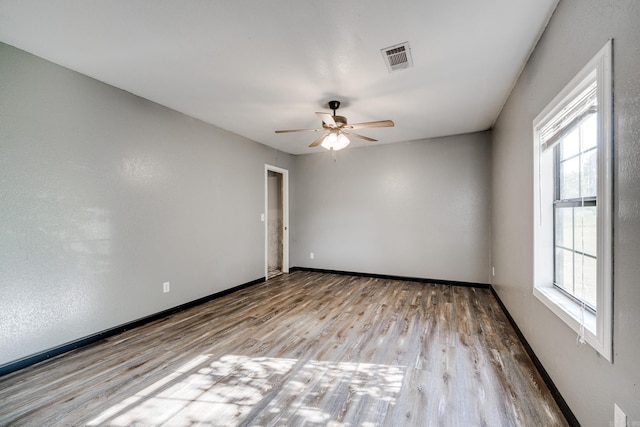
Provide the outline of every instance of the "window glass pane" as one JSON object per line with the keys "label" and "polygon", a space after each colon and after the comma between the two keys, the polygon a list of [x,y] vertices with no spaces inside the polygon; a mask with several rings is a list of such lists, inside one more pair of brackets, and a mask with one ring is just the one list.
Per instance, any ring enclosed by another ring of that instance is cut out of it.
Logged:
{"label": "window glass pane", "polygon": [[578,154],[580,150],[580,144],[579,146],[580,138],[579,127],[576,126],[568,135],[564,137],[562,141],[560,150],[561,154],[561,159],[566,159],[570,157],[574,156]]}
{"label": "window glass pane", "polygon": [[572,294],[577,298],[586,302],[596,308],[597,300],[597,289],[596,285],[597,281],[597,261],[593,258],[576,254],[574,259],[575,277],[575,289]]}
{"label": "window glass pane", "polygon": [[560,199],[580,198],[579,183],[580,157],[575,157],[571,159],[560,163]]}
{"label": "window glass pane", "polygon": [[592,147],[596,147],[597,143],[597,114],[591,114],[589,118],[582,123],[582,151],[585,151]]}
{"label": "window glass pane", "polygon": [[569,292],[573,294],[573,252],[566,249],[556,248],[555,273],[555,283]]}
{"label": "window glass pane", "polygon": [[573,208],[569,207],[561,207],[563,208],[556,207],[555,212],[555,237],[556,245],[573,250]]}
{"label": "window glass pane", "polygon": [[574,230],[575,234],[575,249],[578,251],[583,252],[594,257],[597,255],[597,207],[575,207],[575,226]]}
{"label": "window glass pane", "polygon": [[581,182],[582,197],[593,197],[597,195],[597,151],[594,149],[582,155],[582,184]]}

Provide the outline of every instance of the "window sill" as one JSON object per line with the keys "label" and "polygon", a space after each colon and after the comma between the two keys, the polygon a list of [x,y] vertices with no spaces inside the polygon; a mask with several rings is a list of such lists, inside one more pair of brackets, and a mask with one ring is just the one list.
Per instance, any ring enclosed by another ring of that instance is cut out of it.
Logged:
{"label": "window sill", "polygon": [[534,290],[534,295],[578,334],[580,333],[580,327],[583,318],[585,329],[585,338],[591,345],[590,338],[595,338],[597,331],[597,320],[596,315],[585,309],[583,310],[580,304],[553,287],[536,287]]}
{"label": "window sill", "polygon": [[611,316],[606,309],[606,304],[604,304],[604,312],[599,312],[594,314],[585,309],[583,310],[580,304],[553,287],[544,287],[534,287],[533,293],[541,302],[561,319],[566,324],[579,335],[581,334],[581,324],[584,324],[584,340],[588,344],[610,363],[613,363],[612,354],[611,325],[605,321]]}

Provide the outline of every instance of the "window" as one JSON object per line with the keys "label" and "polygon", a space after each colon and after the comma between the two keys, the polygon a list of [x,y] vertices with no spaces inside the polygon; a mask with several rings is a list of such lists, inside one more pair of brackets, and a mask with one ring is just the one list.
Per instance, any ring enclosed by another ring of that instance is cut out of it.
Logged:
{"label": "window", "polygon": [[597,184],[597,135],[596,108],[594,104],[591,110],[581,122],[574,124],[554,148],[555,166],[555,195],[553,204],[554,214],[554,250],[555,254],[554,275],[554,285],[594,313],[597,311]]}
{"label": "window", "polygon": [[579,334],[580,340],[588,343],[608,360],[612,360],[612,193],[612,118],[611,41],[605,46],[534,120],[534,192],[535,196],[534,255],[534,295]]}

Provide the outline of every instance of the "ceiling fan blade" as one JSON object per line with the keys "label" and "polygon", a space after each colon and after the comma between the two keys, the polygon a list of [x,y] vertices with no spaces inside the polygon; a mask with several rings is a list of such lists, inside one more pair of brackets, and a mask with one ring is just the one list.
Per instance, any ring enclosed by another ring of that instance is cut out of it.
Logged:
{"label": "ceiling fan blade", "polygon": [[372,142],[378,141],[378,140],[365,136],[358,134],[350,132],[347,132],[343,130],[344,131],[340,131],[344,134],[356,137],[362,139]]}
{"label": "ceiling fan blade", "polygon": [[282,133],[301,132],[313,132],[324,131],[324,129],[295,129],[291,130],[276,130],[275,133]]}
{"label": "ceiling fan blade", "polygon": [[331,128],[335,128],[336,124],[331,114],[322,112],[316,112],[316,115],[321,118],[321,119],[325,124]]}
{"label": "ceiling fan blade", "polygon": [[353,129],[368,128],[377,127],[394,127],[395,123],[391,120],[384,120],[380,121],[366,122],[360,123],[350,124],[344,127],[344,128]]}
{"label": "ceiling fan blade", "polygon": [[328,134],[329,133],[325,133],[312,142],[309,146],[310,147],[315,147],[321,144],[324,139]]}

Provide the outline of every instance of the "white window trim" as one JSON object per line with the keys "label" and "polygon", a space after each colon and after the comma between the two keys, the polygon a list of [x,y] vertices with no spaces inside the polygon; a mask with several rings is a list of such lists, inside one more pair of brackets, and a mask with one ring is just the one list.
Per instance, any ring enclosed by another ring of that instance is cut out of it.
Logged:
{"label": "white window trim", "polygon": [[[612,39],[592,59],[533,121],[534,142],[534,249],[533,294],[544,304],[578,334],[584,332],[585,341],[607,360],[612,363],[613,339],[612,335],[613,297],[612,245],[613,187],[613,139],[612,120],[613,116],[612,95]],[[567,99],[571,99],[584,87],[583,83],[594,73],[597,81],[598,123],[598,241],[597,255],[598,261],[597,309],[596,314],[592,314],[553,286],[553,211],[542,209],[553,201],[553,161],[548,159],[554,157],[551,149],[543,154],[540,142],[540,129],[566,105]]]}

